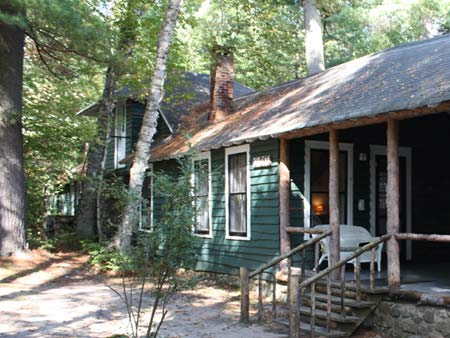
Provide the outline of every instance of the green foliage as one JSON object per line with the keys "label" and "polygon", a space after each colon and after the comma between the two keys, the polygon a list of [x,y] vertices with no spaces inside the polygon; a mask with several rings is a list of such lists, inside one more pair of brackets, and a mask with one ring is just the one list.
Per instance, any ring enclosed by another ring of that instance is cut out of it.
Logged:
{"label": "green foliage", "polygon": [[90,72],[81,72],[77,78],[60,80],[56,79],[50,75],[42,64],[36,62],[30,55],[25,61],[23,100],[23,120],[25,167],[27,190],[27,216],[29,227],[39,227],[45,214],[47,196],[60,191],[65,183],[81,174],[81,165],[83,161],[85,144],[94,138],[95,124],[92,120],[75,116],[77,111],[82,107],[96,100],[100,92],[100,76],[95,72],[98,68],[92,67]]}
{"label": "green foliage", "polygon": [[153,180],[154,194],[155,198],[160,198],[164,201],[162,205],[161,217],[153,220],[153,229],[149,232],[141,232],[139,236],[138,245],[144,245],[149,250],[139,250],[145,253],[145,259],[151,262],[151,266],[159,270],[166,267],[170,267],[175,270],[182,268],[191,269],[195,260],[195,254],[194,245],[196,238],[193,234],[192,227],[195,211],[192,190],[192,177],[193,171],[192,159],[189,155],[179,161],[179,170],[175,175],[161,172],[153,173]]}
{"label": "green foliage", "polygon": [[114,247],[107,243],[103,243],[95,242],[88,240],[82,240],[81,245],[82,251],[90,256],[89,263],[101,271],[115,271],[113,272],[124,271],[131,272],[135,270],[135,268],[131,266],[126,266],[123,256],[117,251]]}
{"label": "green foliage", "polygon": [[27,236],[28,241],[30,249],[43,249],[53,253],[58,252],[69,252],[76,251],[80,250],[81,246],[80,239],[77,233],[71,230],[67,230],[61,231],[57,234],[51,237],[48,237],[34,229],[28,229]]}
{"label": "green foliage", "polygon": [[98,10],[102,1],[89,2],[84,0],[8,0],[5,7],[5,0],[0,0],[1,8],[14,8],[16,15],[6,11],[0,12],[0,20],[23,28],[29,38],[26,43],[23,84],[23,116],[25,168],[27,187],[27,218],[29,226],[34,230],[40,228],[46,211],[46,200],[48,196],[60,190],[63,184],[77,176],[80,172],[78,165],[82,164],[85,144],[93,138],[95,126],[92,121],[75,117],[80,108],[97,100],[100,93],[99,83],[101,79],[99,62],[109,62],[111,55],[110,45],[116,38],[108,23]]}
{"label": "green foliage", "polygon": [[[111,56],[111,44],[115,39],[114,31],[106,24],[105,19],[97,9],[100,5],[99,1],[95,1],[92,5],[88,1],[82,0],[0,0],[0,4],[7,1],[9,6],[15,8],[15,12],[20,14],[12,15],[5,12],[0,13],[0,21],[17,24],[25,30],[27,35],[35,42],[36,51],[40,56],[42,61],[54,68],[54,73],[58,74],[62,69],[69,70],[73,63],[66,62],[68,52],[72,57],[79,56],[107,63]],[[78,59],[80,63],[84,59]]]}
{"label": "green foliage", "polygon": [[[192,177],[193,171],[192,158],[188,156],[179,161],[179,165],[176,171],[168,173],[162,172],[150,173],[153,180],[153,198],[162,200],[161,210],[151,224],[150,217],[144,216],[150,214],[148,203],[145,199],[133,201],[140,206],[137,214],[131,217],[134,221],[134,242],[131,248],[124,254],[105,244],[87,242],[83,242],[83,247],[91,256],[91,263],[100,267],[105,270],[119,271],[123,277],[122,290],[114,290],[122,299],[127,308],[133,333],[131,337],[139,337],[143,328],[147,331],[147,337],[156,337],[160,324],[164,319],[167,312],[167,305],[171,297],[178,291],[187,287],[192,287],[194,281],[178,273],[180,269],[192,269],[196,258],[195,247],[196,238],[193,234],[192,224],[194,220],[195,211],[192,190]],[[108,199],[113,199],[118,206],[126,205],[127,198],[132,198],[126,192],[126,185],[119,179],[115,179],[106,190]],[[145,300],[143,291],[146,287],[151,289],[152,298],[149,302]],[[143,311],[148,309],[152,310],[152,314],[149,320],[142,317]],[[161,321],[155,317],[153,309],[160,309],[163,314]],[[139,295],[138,301],[132,299],[132,294]]]}
{"label": "green foliage", "polygon": [[326,60],[328,66],[332,66],[372,53],[407,42],[434,36],[440,33],[445,24],[450,5],[450,1],[420,0],[409,1],[403,0],[365,0],[348,2],[333,1],[334,6],[324,5],[325,16],[323,21],[324,29]]}

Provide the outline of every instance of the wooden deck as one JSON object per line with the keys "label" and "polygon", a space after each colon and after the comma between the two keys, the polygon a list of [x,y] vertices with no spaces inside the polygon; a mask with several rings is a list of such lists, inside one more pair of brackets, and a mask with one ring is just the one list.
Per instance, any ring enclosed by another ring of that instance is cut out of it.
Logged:
{"label": "wooden deck", "polygon": [[[406,262],[401,264],[401,291],[413,291],[422,293],[439,294],[443,296],[450,296],[450,262],[430,264]],[[382,270],[380,273],[376,272],[375,279],[375,286],[380,287],[387,286],[387,271],[384,265]],[[369,268],[367,263],[366,265],[362,265],[361,278],[362,285],[369,285]],[[348,265],[346,268],[346,281],[354,281],[355,277],[353,271],[352,266]]]}

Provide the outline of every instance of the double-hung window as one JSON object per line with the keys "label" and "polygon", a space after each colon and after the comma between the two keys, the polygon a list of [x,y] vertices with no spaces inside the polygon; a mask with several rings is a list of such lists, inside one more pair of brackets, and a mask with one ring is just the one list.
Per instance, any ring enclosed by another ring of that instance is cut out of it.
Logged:
{"label": "double-hung window", "polygon": [[249,145],[244,145],[225,149],[225,180],[226,214],[226,238],[233,239],[250,239],[250,185],[249,162]]}
{"label": "double-hung window", "polygon": [[114,168],[122,168],[126,165],[119,162],[126,157],[126,102],[121,102],[123,103],[118,104],[116,108],[115,117],[114,140]]}
{"label": "double-hung window", "polygon": [[211,191],[211,161],[210,152],[206,152],[197,155],[194,159],[194,175],[193,179],[194,189],[195,218],[194,229],[194,234],[205,237],[212,237],[211,205],[210,201]]}

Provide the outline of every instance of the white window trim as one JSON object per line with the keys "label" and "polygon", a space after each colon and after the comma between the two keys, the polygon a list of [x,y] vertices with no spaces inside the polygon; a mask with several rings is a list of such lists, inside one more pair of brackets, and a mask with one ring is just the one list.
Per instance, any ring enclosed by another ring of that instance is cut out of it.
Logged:
{"label": "white window trim", "polygon": [[[114,134],[114,168],[117,169],[124,168],[126,165],[119,162],[126,157],[126,141],[127,119],[126,102],[120,102],[116,107],[115,113]],[[119,114],[122,114],[123,121],[122,122],[125,128],[125,133],[122,135],[121,131],[119,133],[118,118]],[[119,137],[124,139],[123,146],[122,144],[123,149],[119,150]]]}
{"label": "white window trim", "polygon": [[[375,236],[376,230],[376,203],[375,199],[376,193],[376,184],[375,180],[376,166],[376,155],[387,155],[387,146],[381,145],[370,145],[370,230],[372,235]],[[406,231],[411,234],[412,230],[412,149],[409,147],[399,147],[399,156],[405,158],[406,162]],[[412,260],[412,244],[409,239],[406,243],[406,260]]]}
{"label": "white window trim", "polygon": [[153,177],[153,163],[150,163],[149,166],[148,170],[150,171],[150,185],[149,183],[150,191],[150,206],[149,204],[150,212],[150,229],[146,229],[142,228],[142,201],[140,202],[139,227],[139,231],[146,232],[152,232],[154,227],[154,219],[153,215],[154,215],[153,209],[154,201]]}
{"label": "white window trim", "polygon": [[[212,225],[212,178],[211,167],[212,169],[211,160],[211,151],[203,152],[193,155],[193,165],[196,161],[207,160],[208,162],[208,202],[209,224],[209,234],[201,234],[195,233],[195,226],[193,226],[193,232],[195,236],[205,238],[209,238],[209,239],[213,238]],[[193,171],[191,182],[192,180],[192,187],[195,187],[195,180],[194,176],[195,174]],[[194,203],[194,208],[195,206],[195,200]]]}
{"label": "white window trim", "polygon": [[[228,148],[225,149],[225,229],[225,239],[240,240],[251,240],[251,195],[250,187],[251,189],[250,178],[250,146],[247,144]],[[228,169],[229,165],[228,160],[229,155],[238,154],[241,153],[246,153],[247,159],[247,219],[247,233],[245,237],[239,236],[233,236],[229,234],[229,182]]]}
{"label": "white window trim", "polygon": [[[321,141],[305,140],[305,152],[304,195],[304,228],[310,228],[311,204],[311,193],[310,189],[311,167],[310,163],[311,157],[311,149],[329,150],[330,146],[328,141]],[[353,148],[353,144],[345,143],[339,143],[339,151],[347,151],[347,220],[346,224],[353,224]],[[311,235],[305,234],[305,238],[310,238]]]}
{"label": "white window trim", "polygon": [[70,185],[70,214],[71,216],[75,216],[75,202],[76,204],[75,195],[75,189],[74,182],[71,182]]}

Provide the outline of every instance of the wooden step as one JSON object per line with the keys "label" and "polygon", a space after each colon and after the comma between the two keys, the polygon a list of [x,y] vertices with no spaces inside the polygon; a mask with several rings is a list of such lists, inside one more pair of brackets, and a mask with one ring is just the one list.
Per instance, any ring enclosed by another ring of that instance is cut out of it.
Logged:
{"label": "wooden step", "polygon": [[[331,303],[331,312],[340,314],[342,309],[341,308],[340,303],[339,305]],[[326,311],[327,310],[327,306],[326,302],[318,301],[317,299],[316,304],[316,308],[322,310]],[[303,299],[302,300],[302,305],[307,307],[311,307],[311,302],[310,298],[305,298]],[[349,315],[353,312],[351,307],[347,306],[344,307],[345,312]]]}
{"label": "wooden step", "polygon": [[[344,305],[349,307],[356,308],[367,308],[376,305],[376,303],[368,301],[363,301],[362,299],[359,303],[355,299],[345,298],[344,299]],[[326,294],[318,293],[316,293],[315,296],[316,301],[318,301],[326,303],[328,298]],[[340,305],[341,303],[341,297],[333,296],[331,296],[331,303]],[[303,299],[309,299],[309,301],[311,297],[309,292],[308,292],[303,295],[302,296]]]}
{"label": "wooden step", "polygon": [[[316,335],[316,336],[320,336],[334,338],[338,338],[345,337],[347,336],[345,332],[339,330],[331,329],[327,329],[326,327],[322,327],[317,325],[314,326],[314,331]],[[311,327],[309,323],[301,322],[300,325],[300,329],[302,332],[309,333],[311,332]],[[278,319],[274,322],[276,322],[287,327],[289,327],[289,320],[287,319]]]}
{"label": "wooden step", "polygon": [[[337,323],[357,323],[361,320],[359,318],[351,315],[346,315],[344,316],[339,313],[331,312],[330,315],[330,320]],[[300,313],[301,315],[305,315],[309,317],[311,314],[311,308],[306,306],[301,306],[300,309]],[[323,310],[317,309],[316,308],[315,313],[315,314],[317,318],[326,319],[327,317],[327,312]]]}
{"label": "wooden step", "polygon": [[[347,298],[356,299],[357,295],[356,291],[350,290],[349,291],[346,287],[345,291],[345,295],[343,295]],[[323,293],[321,294],[326,294],[327,292],[327,290],[326,285],[316,285],[316,292]],[[342,291],[340,287],[338,288],[331,287],[331,293],[332,295],[340,297],[341,295],[341,291]],[[365,299],[367,294],[361,293],[362,297],[362,299]]]}
{"label": "wooden step", "polygon": [[[389,291],[388,287],[384,286],[377,286],[373,289],[365,285],[361,285],[361,286],[360,290],[364,293],[371,294],[385,294],[389,293]],[[353,281],[346,281],[345,286],[346,290],[355,291],[357,290],[356,283]],[[335,289],[340,289],[341,287],[341,282],[331,281],[331,287]],[[327,284],[325,280],[320,280],[315,283],[318,285],[327,287],[326,286]]]}

